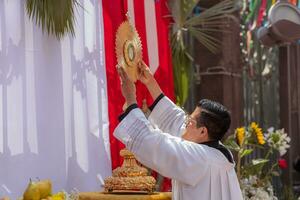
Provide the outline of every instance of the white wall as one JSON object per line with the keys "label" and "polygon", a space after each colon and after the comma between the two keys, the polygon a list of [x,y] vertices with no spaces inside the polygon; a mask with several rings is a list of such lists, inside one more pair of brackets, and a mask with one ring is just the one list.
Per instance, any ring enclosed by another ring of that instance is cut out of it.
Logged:
{"label": "white wall", "polygon": [[83,0],[82,4],[86,10],[78,9],[76,31],[76,37],[67,36],[60,41],[54,37],[42,33],[41,29],[33,24],[28,18],[24,8],[24,0],[0,0],[0,196],[8,196],[14,199],[21,196],[30,178],[52,179],[54,192],[63,189],[69,191],[74,187],[81,191],[93,191],[101,189],[101,185],[105,177],[111,174],[111,166],[109,145],[106,84],[104,59],[101,5],[97,0]]}

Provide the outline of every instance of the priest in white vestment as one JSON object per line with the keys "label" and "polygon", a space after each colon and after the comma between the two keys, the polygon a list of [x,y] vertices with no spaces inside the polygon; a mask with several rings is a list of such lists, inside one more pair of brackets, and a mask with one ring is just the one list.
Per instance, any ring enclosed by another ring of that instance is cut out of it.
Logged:
{"label": "priest in white vestment", "polygon": [[122,92],[128,106],[124,113],[120,117],[120,122],[113,135],[126,145],[127,149],[134,153],[139,162],[163,175],[172,179],[172,200],[242,200],[242,195],[234,167],[235,166],[232,155],[221,143],[220,141],[230,127],[230,115],[226,108],[220,104],[209,100],[202,100],[191,115],[187,116],[183,110],[178,107],[170,100],[164,96],[157,82],[146,65],[141,63],[139,66],[140,75],[139,80],[144,83],[155,101],[150,107],[151,113],[148,120],[136,103],[135,85],[129,79],[123,68],[119,67],[118,71],[120,75]]}

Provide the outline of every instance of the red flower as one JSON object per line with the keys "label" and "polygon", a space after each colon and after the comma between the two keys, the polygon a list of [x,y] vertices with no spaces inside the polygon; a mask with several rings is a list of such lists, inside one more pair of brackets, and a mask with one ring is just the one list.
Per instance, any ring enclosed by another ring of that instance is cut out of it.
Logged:
{"label": "red flower", "polygon": [[288,165],[285,159],[279,159],[278,161],[278,165],[281,169],[285,169],[289,166]]}

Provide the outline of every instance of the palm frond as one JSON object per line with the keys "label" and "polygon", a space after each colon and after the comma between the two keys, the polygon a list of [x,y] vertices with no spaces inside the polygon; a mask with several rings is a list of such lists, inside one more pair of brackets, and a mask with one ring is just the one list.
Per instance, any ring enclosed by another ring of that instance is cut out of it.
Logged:
{"label": "palm frond", "polygon": [[202,31],[192,30],[190,30],[190,33],[202,44],[209,50],[214,53],[216,53],[218,49],[220,42],[221,44],[220,40],[217,39]]}
{"label": "palm frond", "polygon": [[228,25],[228,21],[225,20],[227,15],[231,14],[232,12],[236,10],[236,4],[234,0],[225,0],[207,9],[198,15],[194,16],[191,15],[194,8],[199,1],[197,0],[174,0],[173,3],[172,15],[181,22],[175,21],[175,28],[173,34],[177,34],[178,31],[186,30],[193,36],[201,43],[211,51],[213,52],[217,49],[218,42],[208,35],[213,32],[223,31],[226,26]]}
{"label": "palm frond", "polygon": [[75,20],[75,7],[81,6],[78,0],[26,0],[26,9],[29,16],[32,20],[34,20],[37,25],[41,26],[43,32],[47,32],[49,34],[54,34],[58,38],[62,38],[65,34],[70,33],[74,36],[75,30],[74,32]]}
{"label": "palm frond", "polygon": [[177,35],[172,35],[171,42],[172,49],[173,67],[174,82],[175,86],[176,101],[178,105],[183,106],[188,96],[188,91],[191,79],[190,64],[191,66],[192,58],[190,54],[189,56],[188,51],[187,51],[181,36],[178,37]]}
{"label": "palm frond", "polygon": [[170,5],[173,14],[174,13],[178,13],[175,15],[173,15],[173,18],[177,25],[178,23],[179,27],[181,27],[191,15],[195,7],[199,2],[201,0],[173,0],[175,1],[170,1],[169,5]]}
{"label": "palm frond", "polygon": [[[224,15],[218,15],[220,16],[216,16],[204,17],[206,16],[200,17],[196,17],[198,18],[194,20],[190,20],[184,23],[185,27],[196,26],[204,24],[219,24],[217,25],[227,24],[227,23],[224,19],[228,16]],[[196,18],[195,16],[193,19]]]}
{"label": "palm frond", "polygon": [[192,36],[210,51],[214,53],[218,51],[221,41],[211,34],[215,32],[224,32],[229,20],[225,20],[235,9],[235,0],[225,0],[208,9],[205,10],[198,15],[193,15],[193,10],[200,0],[172,0],[171,3],[171,10],[174,21],[171,41],[172,53],[175,90],[178,104],[183,106],[188,96],[189,85],[191,74],[192,57],[189,55],[185,41],[188,35]]}
{"label": "palm frond", "polygon": [[[169,1],[169,5],[171,12],[172,10],[172,14],[173,20],[174,20],[176,25],[179,25],[183,23],[184,21],[182,15],[183,17],[182,13],[182,9],[181,0],[176,0],[174,1]],[[176,13],[176,15],[173,14]]]}

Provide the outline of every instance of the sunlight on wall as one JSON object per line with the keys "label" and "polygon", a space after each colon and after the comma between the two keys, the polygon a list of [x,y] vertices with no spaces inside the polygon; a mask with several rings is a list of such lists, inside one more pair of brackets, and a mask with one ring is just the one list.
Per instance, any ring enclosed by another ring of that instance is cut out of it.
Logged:
{"label": "sunlight on wall", "polygon": [[23,117],[23,94],[22,85],[23,79],[20,77],[16,77],[18,78],[13,78],[11,82],[7,87],[7,127],[8,147],[10,151],[11,155],[12,156],[17,155],[23,153],[24,147],[23,142],[24,138],[23,131],[24,122]]}
{"label": "sunlight on wall", "polygon": [[33,25],[32,21],[30,21],[28,17],[25,17],[25,61],[26,83],[26,111],[27,135],[26,142],[27,142],[29,146],[30,152],[38,154],[37,126],[36,117],[36,106],[35,108],[36,103],[35,96],[36,96],[35,91],[35,86],[34,88],[35,83],[34,68],[34,58],[33,29]]}
{"label": "sunlight on wall", "polygon": [[5,20],[6,38],[8,42],[7,47],[7,60],[6,64],[7,70],[6,78],[10,80],[10,83],[7,87],[7,127],[8,147],[11,155],[15,155],[23,153],[23,127],[24,123],[23,118],[23,95],[22,86],[23,78],[20,76],[16,77],[16,76],[13,77],[15,70],[20,70],[20,66],[17,66],[18,62],[14,59],[22,59],[20,51],[16,51],[21,41],[21,19],[20,12],[15,12],[20,10],[20,3],[17,1],[4,1]]}
{"label": "sunlight on wall", "polygon": [[88,129],[90,133],[94,135],[97,139],[101,139],[98,137],[100,136],[99,127],[99,113],[98,102],[99,100],[98,95],[97,78],[94,73],[90,71],[86,71],[87,87],[87,95],[88,117],[90,120],[89,119]]}
{"label": "sunlight on wall", "polygon": [[[2,29],[2,19],[1,18],[2,18],[0,14],[0,52],[3,50],[2,43],[2,31],[5,31],[3,30]],[[1,64],[0,62],[0,66],[1,68]],[[1,6],[3,6],[2,4]],[[2,3],[3,3],[3,2],[2,1]]]}
{"label": "sunlight on wall", "polygon": [[74,92],[73,90],[74,108],[74,124],[75,144],[75,150],[77,159],[76,160],[78,164],[84,172],[87,172],[89,167],[88,157],[88,153],[86,148],[87,144],[86,132],[87,128],[86,116],[87,112],[87,104],[86,99],[83,99],[81,95],[80,91],[75,90]]}
{"label": "sunlight on wall", "polygon": [[6,188],[8,187],[4,184],[1,185],[1,186],[8,194],[12,193],[9,188]]}
{"label": "sunlight on wall", "polygon": [[84,7],[88,10],[84,14],[85,38],[84,36],[85,49],[86,59],[84,63],[85,69],[86,80],[88,108],[88,118],[90,119],[89,124],[89,132],[99,139],[100,134],[99,129],[100,126],[99,121],[99,113],[98,100],[99,102],[98,92],[97,73],[96,75],[98,63],[96,63],[97,59],[95,60],[98,56],[98,52],[96,48],[97,47],[96,42],[96,20],[95,22],[96,16],[95,9],[91,1],[84,1]]}
{"label": "sunlight on wall", "polygon": [[19,44],[19,43],[21,39],[21,29],[23,21],[21,23],[21,5],[23,5],[23,4],[16,0],[12,1],[4,1],[5,21],[6,27],[7,38],[11,38],[13,42],[15,45]]}
{"label": "sunlight on wall", "polygon": [[[84,172],[87,172],[89,167],[88,157],[88,153],[84,147],[87,145],[87,126],[88,128],[87,119],[87,102],[85,92],[86,88],[85,69],[83,63],[85,54],[84,37],[84,21],[80,20],[80,22],[78,21],[75,32],[76,32],[76,36],[73,41],[74,43],[73,50],[75,61],[76,62],[72,65],[72,69],[76,72],[73,72],[73,83],[76,83],[73,85],[74,117],[74,124],[75,150],[77,159],[76,160],[78,164]],[[80,9],[76,17],[78,19],[84,19],[84,11]]]}
{"label": "sunlight on wall", "polygon": [[62,68],[63,84],[63,88],[64,110],[64,122],[65,142],[65,146],[66,156],[65,160],[66,166],[65,170],[67,174],[67,172],[69,167],[68,161],[69,163],[69,158],[73,157],[72,156],[72,104],[73,106],[72,97],[72,79],[71,58],[71,53],[70,40],[69,36],[63,38],[61,42],[62,56]]}
{"label": "sunlight on wall", "polygon": [[[107,86],[106,75],[105,62],[104,35],[104,27],[103,23],[95,23],[100,25],[98,26],[100,26],[97,30],[100,32],[97,35],[99,40],[97,43],[99,46],[99,65],[100,65],[98,73],[100,74],[104,74],[106,76],[100,76],[99,83],[99,92],[98,92],[100,96],[99,98],[99,102],[100,108],[99,107],[100,115],[100,121],[102,122],[102,126],[100,126],[99,130],[102,137],[101,139],[103,142],[105,150],[105,154],[108,155],[109,161],[110,164],[111,162],[110,150],[109,131],[109,127],[108,106],[108,102],[107,89],[106,84]],[[98,4],[99,6],[96,18],[102,20],[103,16],[103,12],[101,4]]]}
{"label": "sunlight on wall", "polygon": [[0,85],[0,153],[4,153],[4,128],[3,124],[4,120],[3,115],[3,87],[4,86]]}
{"label": "sunlight on wall", "polygon": [[84,7],[86,10],[86,12],[84,12],[84,39],[85,47],[87,47],[89,51],[89,52],[93,52],[95,50],[96,44],[96,22],[95,8],[92,3],[91,1],[84,1]]}
{"label": "sunlight on wall", "polygon": [[0,1],[0,152],[0,196],[7,195],[12,199],[17,199],[22,193],[27,184],[29,179],[37,177],[51,179],[53,183],[53,191],[64,189],[68,192],[75,187],[81,191],[94,190],[99,190],[105,177],[111,175],[111,169],[109,131],[104,53],[102,15],[101,1],[93,0],[81,1],[85,11],[78,9],[75,32],[77,37],[66,36],[59,42],[57,38],[42,33],[41,29],[29,20],[25,12],[24,1],[20,0],[6,1]]}

